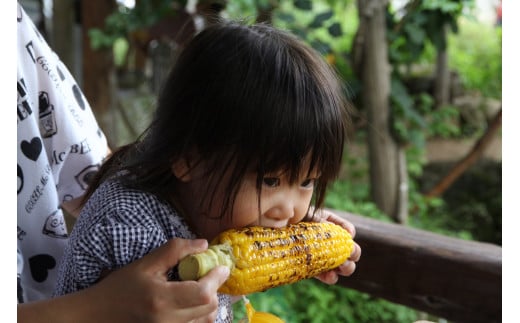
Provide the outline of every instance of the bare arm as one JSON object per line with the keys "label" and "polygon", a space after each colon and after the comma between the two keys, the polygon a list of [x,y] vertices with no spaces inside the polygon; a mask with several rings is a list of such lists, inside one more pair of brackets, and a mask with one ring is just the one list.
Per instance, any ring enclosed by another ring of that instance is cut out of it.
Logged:
{"label": "bare arm", "polygon": [[188,322],[213,322],[216,318],[218,306],[217,290],[229,276],[229,270],[225,267],[218,267],[214,269],[206,276],[198,281],[176,282],[167,280],[168,269],[175,265],[179,259],[189,254],[202,251],[207,249],[207,240],[195,240],[173,239],[144,257],[118,270],[112,272],[97,284],[78,292],[42,301],[17,305],[18,323],[33,322],[51,323],[72,322],[78,323],[87,322],[106,323],[121,322],[169,322],[173,323]]}
{"label": "bare arm", "polygon": [[21,323],[24,322],[54,322],[58,323],[63,322],[82,322],[80,318],[94,317],[88,310],[93,307],[85,305],[88,297],[84,297],[84,292],[79,292],[61,297],[21,304],[18,304],[17,309],[17,321]]}

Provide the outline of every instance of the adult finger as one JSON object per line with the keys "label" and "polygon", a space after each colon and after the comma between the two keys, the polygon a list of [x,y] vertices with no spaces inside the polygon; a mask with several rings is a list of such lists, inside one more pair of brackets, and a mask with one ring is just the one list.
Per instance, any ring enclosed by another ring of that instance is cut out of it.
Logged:
{"label": "adult finger", "polygon": [[143,270],[157,272],[163,274],[178,263],[179,260],[190,254],[201,252],[207,249],[208,245],[207,241],[203,239],[186,239],[176,238],[170,240],[161,246],[155,249],[145,256],[137,261],[137,265],[143,268]]}
{"label": "adult finger", "polygon": [[229,268],[222,266],[218,266],[212,270],[206,275],[198,281],[172,282],[172,287],[177,289],[177,295],[179,295],[181,284],[184,291],[180,293],[181,297],[176,297],[176,309],[175,316],[185,321],[208,322],[214,322],[217,315],[218,305],[218,296],[217,291],[220,286],[225,282],[229,275]]}
{"label": "adult finger", "polygon": [[205,286],[208,291],[217,291],[220,286],[227,280],[230,274],[230,269],[225,266],[217,266],[200,279],[199,278],[199,283]]}
{"label": "adult finger", "polygon": [[197,281],[177,282],[177,285],[172,285],[172,288],[176,289],[176,292],[179,293],[179,288],[183,287],[185,291],[182,292],[183,296],[177,300],[178,306],[182,308],[198,306],[210,303],[212,298],[216,297],[218,288],[226,281],[230,274],[229,268],[222,266],[217,266]]}

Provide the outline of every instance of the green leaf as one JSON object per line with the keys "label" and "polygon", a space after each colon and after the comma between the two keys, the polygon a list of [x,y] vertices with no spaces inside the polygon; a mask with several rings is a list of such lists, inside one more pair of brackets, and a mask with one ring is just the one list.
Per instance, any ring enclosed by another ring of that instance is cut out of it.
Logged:
{"label": "green leaf", "polygon": [[461,1],[452,1],[446,0],[442,1],[434,0],[423,0],[422,7],[427,10],[438,10],[446,13],[455,14],[459,13],[462,10],[463,6],[460,2]]}
{"label": "green leaf", "polygon": [[295,21],[295,16],[289,13],[281,12],[277,14],[277,17],[281,20],[287,23],[294,23]]}
{"label": "green leaf", "polygon": [[328,53],[332,51],[331,46],[327,43],[324,42],[320,40],[315,40],[310,43],[313,48],[319,52],[323,54],[324,54]]}
{"label": "green leaf", "polygon": [[428,22],[429,16],[426,12],[422,11],[412,12],[410,19],[410,23],[413,24],[417,25],[418,27],[423,25],[424,24]]}
{"label": "green leaf", "polygon": [[309,28],[318,28],[322,26],[324,22],[331,18],[333,15],[333,11],[331,10],[324,12],[317,15],[315,17],[311,23],[309,24]]}
{"label": "green leaf", "polygon": [[312,1],[310,0],[295,0],[294,2],[294,6],[299,9],[303,10],[307,10],[308,11],[312,10],[313,6],[312,5]]}
{"label": "green leaf", "polygon": [[426,34],[424,30],[418,26],[413,24],[407,24],[403,27],[406,32],[408,36],[409,40],[415,44],[421,44],[425,42],[425,38]]}
{"label": "green leaf", "polygon": [[392,78],[391,83],[391,91],[390,96],[391,94],[392,101],[399,105],[403,110],[408,110],[412,108],[414,103],[411,97],[408,93],[407,90],[401,81],[395,78]]}
{"label": "green leaf", "polygon": [[89,29],[88,34],[90,38],[90,44],[92,48],[92,49],[96,50],[101,49],[111,48],[115,40],[115,38],[110,36],[110,35],[105,34],[101,29],[95,28],[91,28],[93,29]]}
{"label": "green leaf", "polygon": [[306,39],[307,37],[307,31],[303,29],[299,28],[296,28],[291,30],[295,35],[302,39]]}
{"label": "green leaf", "polygon": [[334,37],[338,37],[342,35],[343,34],[342,31],[341,25],[337,22],[335,23],[333,23],[330,27],[329,25],[328,31],[330,35]]}

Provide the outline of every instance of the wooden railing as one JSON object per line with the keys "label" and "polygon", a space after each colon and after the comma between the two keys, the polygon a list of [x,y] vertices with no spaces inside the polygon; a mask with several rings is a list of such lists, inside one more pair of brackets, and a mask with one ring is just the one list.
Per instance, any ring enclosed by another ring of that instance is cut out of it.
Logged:
{"label": "wooden railing", "polygon": [[362,248],[362,255],[353,276],[340,278],[339,285],[362,292],[429,313],[452,322],[492,323],[502,321],[502,248],[496,245],[453,238],[396,224],[387,223],[364,217],[334,210],[335,213],[346,218],[356,226],[357,233],[355,240]]}

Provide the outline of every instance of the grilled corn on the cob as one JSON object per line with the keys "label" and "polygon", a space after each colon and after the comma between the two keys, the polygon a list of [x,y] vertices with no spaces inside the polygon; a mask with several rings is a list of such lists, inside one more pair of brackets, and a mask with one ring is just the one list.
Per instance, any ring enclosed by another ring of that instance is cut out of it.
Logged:
{"label": "grilled corn on the cob", "polygon": [[229,278],[220,288],[219,292],[234,295],[242,295],[266,290],[281,285],[290,284],[319,274],[337,267],[348,259],[354,248],[354,243],[349,232],[338,225],[330,223],[301,222],[284,228],[251,227],[229,230],[222,233],[213,241],[207,251],[184,258],[179,264],[179,275],[182,280],[197,280],[217,265],[224,265],[229,267],[231,271]]}

